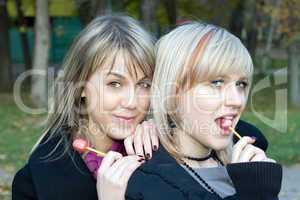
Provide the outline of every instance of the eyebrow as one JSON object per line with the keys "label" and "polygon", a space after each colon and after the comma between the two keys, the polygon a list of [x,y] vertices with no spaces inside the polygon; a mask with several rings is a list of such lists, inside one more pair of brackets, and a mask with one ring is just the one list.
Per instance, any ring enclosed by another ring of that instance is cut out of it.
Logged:
{"label": "eyebrow", "polygon": [[[126,77],[121,74],[120,74],[116,72],[110,72],[105,76],[111,76],[109,75],[115,76],[121,79],[126,79]],[[143,77],[136,82],[138,82],[149,78],[146,76]]]}

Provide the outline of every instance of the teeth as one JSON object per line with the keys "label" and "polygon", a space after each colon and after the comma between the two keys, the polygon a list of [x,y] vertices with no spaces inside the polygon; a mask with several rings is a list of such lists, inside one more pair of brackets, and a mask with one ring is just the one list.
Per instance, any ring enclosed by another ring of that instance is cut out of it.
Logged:
{"label": "teeth", "polygon": [[228,119],[231,120],[235,117],[231,116],[224,116],[224,119]]}

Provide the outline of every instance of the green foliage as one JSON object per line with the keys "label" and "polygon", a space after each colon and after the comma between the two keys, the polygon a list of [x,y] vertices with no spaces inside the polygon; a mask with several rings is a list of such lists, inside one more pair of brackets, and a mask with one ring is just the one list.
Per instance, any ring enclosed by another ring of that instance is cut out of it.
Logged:
{"label": "green foliage", "polygon": [[41,118],[35,117],[31,115],[23,113],[15,104],[13,98],[9,95],[0,95],[1,102],[0,113],[0,139],[0,167],[5,170],[9,172],[13,173],[25,163],[28,157],[30,151],[33,145],[37,140],[41,132],[41,128],[39,124],[41,123]]}

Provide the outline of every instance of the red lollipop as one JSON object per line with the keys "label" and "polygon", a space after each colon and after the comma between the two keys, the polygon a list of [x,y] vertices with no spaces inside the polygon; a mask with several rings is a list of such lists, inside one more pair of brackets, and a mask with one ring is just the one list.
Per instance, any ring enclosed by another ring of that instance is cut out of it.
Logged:
{"label": "red lollipop", "polygon": [[90,147],[89,148],[89,144],[85,140],[81,139],[75,139],[72,144],[74,149],[80,153],[84,153],[86,151],[91,151],[97,153],[99,156],[104,157],[106,154]]}

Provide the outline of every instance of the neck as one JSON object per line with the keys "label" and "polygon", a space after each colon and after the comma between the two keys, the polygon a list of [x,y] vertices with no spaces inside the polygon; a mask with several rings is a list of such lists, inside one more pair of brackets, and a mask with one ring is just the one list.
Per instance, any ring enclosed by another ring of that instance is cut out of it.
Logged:
{"label": "neck", "polygon": [[[179,140],[179,146],[181,153],[185,156],[193,157],[198,158],[202,158],[207,156],[210,154],[212,149],[206,147],[202,144],[200,143],[189,134],[186,133],[182,131],[176,130],[175,133],[178,136]],[[217,163],[212,159],[211,158],[204,161],[196,161],[184,158],[182,159],[192,167],[213,167],[217,166]]]}
{"label": "neck", "polygon": [[90,119],[89,122],[88,127],[90,135],[90,137],[93,142],[94,148],[100,151],[105,153],[109,151],[112,145],[113,141],[113,139],[108,136],[107,133],[104,133],[97,124]]}

